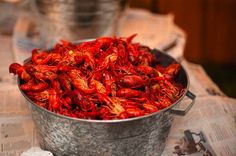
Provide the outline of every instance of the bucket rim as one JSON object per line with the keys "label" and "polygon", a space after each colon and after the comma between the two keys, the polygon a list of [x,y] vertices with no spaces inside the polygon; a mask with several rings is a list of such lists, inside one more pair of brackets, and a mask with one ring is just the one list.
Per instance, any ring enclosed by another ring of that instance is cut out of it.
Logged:
{"label": "bucket rim", "polygon": [[[169,57],[172,60],[180,65],[183,70],[184,74],[185,74],[187,83],[182,94],[174,103],[167,107],[156,112],[148,114],[141,116],[131,118],[123,119],[102,120],[88,119],[84,119],[72,117],[67,116],[55,113],[44,108],[39,106],[35,103],[22,91],[20,87],[20,83],[21,81],[19,77],[17,75],[17,81],[18,89],[19,89],[21,93],[27,101],[29,103],[38,109],[39,110],[48,113],[53,116],[65,119],[71,120],[75,122],[95,123],[104,124],[110,124],[117,123],[128,122],[138,120],[140,120],[155,116],[158,114],[168,111],[170,111],[172,107],[176,106],[177,104],[181,102],[181,101],[186,95],[188,91],[189,87],[189,76],[182,64],[178,62],[171,56],[163,51],[157,50],[157,53],[160,53],[161,55],[165,55],[165,57]],[[78,40],[71,43],[75,44],[79,44],[84,42],[96,40],[94,39],[81,39],[83,40]],[[23,62],[25,63],[29,61],[30,61],[31,57],[29,57]],[[50,48],[45,51],[51,52],[50,51],[54,48]]]}

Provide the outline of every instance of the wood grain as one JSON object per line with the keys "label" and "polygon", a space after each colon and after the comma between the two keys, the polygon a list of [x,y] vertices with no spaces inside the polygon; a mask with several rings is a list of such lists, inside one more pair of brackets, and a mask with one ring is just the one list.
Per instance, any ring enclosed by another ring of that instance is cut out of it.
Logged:
{"label": "wood grain", "polygon": [[235,48],[236,44],[236,0],[136,0],[131,0],[131,8],[135,3],[137,8],[140,4],[142,8],[145,8],[157,13],[163,13],[161,14],[172,13],[175,15],[175,20],[176,24],[182,28],[187,34],[187,41],[186,48],[184,54],[187,59],[194,62],[199,63],[204,63],[208,62],[220,64],[236,64],[236,52]]}

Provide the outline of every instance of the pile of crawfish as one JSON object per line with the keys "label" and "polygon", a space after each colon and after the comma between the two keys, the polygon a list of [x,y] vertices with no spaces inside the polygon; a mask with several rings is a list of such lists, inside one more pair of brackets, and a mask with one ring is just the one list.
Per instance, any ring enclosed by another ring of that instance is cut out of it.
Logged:
{"label": "pile of crawfish", "polygon": [[37,49],[32,50],[32,56],[30,60],[23,65],[16,63],[11,64],[8,72],[17,74],[21,82],[20,89],[34,102],[38,105],[46,109],[59,114],[76,118],[101,120],[116,119],[122,119],[136,117],[156,112],[169,106],[175,102],[183,94],[183,87],[174,81],[174,77],[178,72],[181,66],[177,63],[173,63],[166,67],[162,67],[158,62],[158,59],[151,53],[151,49],[138,43],[130,43],[135,35],[127,38],[103,37],[92,41],[84,42],[80,44],[73,44],[67,41],[62,41],[54,46],[50,52]]}

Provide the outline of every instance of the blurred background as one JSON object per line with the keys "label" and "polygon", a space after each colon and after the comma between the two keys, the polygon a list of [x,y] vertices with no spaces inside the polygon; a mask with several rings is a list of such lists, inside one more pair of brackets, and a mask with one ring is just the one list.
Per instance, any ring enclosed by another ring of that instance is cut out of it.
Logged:
{"label": "blurred background", "polygon": [[192,62],[197,63],[202,65],[208,74],[213,80],[222,90],[225,94],[231,97],[236,97],[236,27],[236,0],[130,0],[130,7],[147,9],[154,13],[163,14],[173,13],[175,17],[175,23],[186,32],[187,36],[187,41],[184,53],[185,58]]}
{"label": "blurred background", "polygon": [[[187,36],[187,41],[184,53],[186,59],[194,63],[201,64],[212,79],[220,88],[225,94],[231,97],[236,97],[236,51],[234,46],[236,45],[236,0],[127,0],[120,0],[121,3],[128,3],[129,8],[140,8],[148,10],[155,14],[161,14],[163,15],[172,13],[174,16],[174,22],[183,30],[184,30]],[[19,13],[19,8],[27,10],[31,10],[23,3],[31,2],[31,0],[0,0],[0,31],[6,34],[11,34],[14,27],[14,23]],[[104,23],[99,23],[87,18],[83,18],[85,12],[77,12],[76,14],[85,27],[79,27],[85,31],[88,21],[96,25],[94,28],[106,27],[108,22],[116,22],[115,18],[119,17],[119,12],[115,7],[116,13],[112,19],[110,16],[110,9],[114,6],[102,6],[101,4],[100,8],[103,8],[102,12],[106,11],[106,17]],[[54,1],[38,0],[34,0],[42,5],[44,3],[52,3],[45,8],[47,13],[51,13],[51,7],[55,7],[59,12],[57,17],[64,15],[63,8],[57,7]],[[51,33],[62,32],[61,29],[66,29],[69,31],[69,28],[64,28],[62,27],[56,31],[53,27]],[[37,35],[37,31],[30,31],[29,36]],[[98,10],[96,19],[100,19],[100,14],[101,10]],[[78,25],[71,24],[74,31],[74,26],[78,28]],[[88,1],[84,0],[84,5],[88,5]],[[50,36],[50,32],[46,31],[46,35]],[[114,4],[119,1],[109,0],[114,2]],[[5,10],[1,9],[4,4]],[[1,27],[3,24],[8,26],[5,27]],[[13,3],[4,3],[7,1]],[[57,18],[56,20],[61,20],[61,18]],[[70,32],[73,36],[73,31]],[[43,13],[45,10],[41,10]],[[46,16],[51,14],[45,14]],[[38,21],[44,21],[43,19]],[[25,25],[23,21],[22,25]],[[87,30],[91,32],[91,29]],[[126,6],[122,4],[121,6]]]}

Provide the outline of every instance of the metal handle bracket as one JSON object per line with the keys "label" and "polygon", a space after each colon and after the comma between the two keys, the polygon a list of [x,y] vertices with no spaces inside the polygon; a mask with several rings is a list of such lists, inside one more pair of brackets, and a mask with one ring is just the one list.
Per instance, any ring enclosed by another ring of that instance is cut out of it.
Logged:
{"label": "metal handle bracket", "polygon": [[188,106],[184,109],[181,109],[171,108],[171,113],[178,115],[182,115],[182,116],[186,115],[189,110],[190,110],[193,105],[195,101],[196,97],[192,92],[188,91],[187,90],[186,96],[191,100],[192,100]]}

